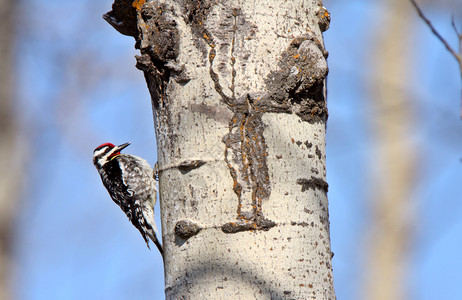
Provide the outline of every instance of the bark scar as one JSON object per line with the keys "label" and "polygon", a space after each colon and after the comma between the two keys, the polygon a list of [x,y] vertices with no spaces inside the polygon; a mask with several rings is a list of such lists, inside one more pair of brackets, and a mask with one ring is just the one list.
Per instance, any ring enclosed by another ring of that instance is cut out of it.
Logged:
{"label": "bark scar", "polygon": [[206,162],[202,160],[187,160],[182,162],[181,162],[178,168],[182,174],[188,173],[189,172],[194,169],[198,168],[205,164]]}
{"label": "bark scar", "polygon": [[269,198],[271,192],[271,188],[266,158],[268,156],[266,143],[263,134],[265,126],[262,120],[262,113],[257,111],[252,105],[253,101],[251,97],[247,95],[247,105],[244,107],[240,105],[233,106],[234,114],[229,124],[229,133],[222,138],[225,145],[225,162],[226,162],[233,180],[233,189],[237,197],[237,216],[238,222],[230,222],[222,226],[223,233],[234,233],[247,230],[268,230],[275,226],[275,222],[265,219],[262,209],[263,202]]}
{"label": "bark scar", "polygon": [[303,192],[309,189],[313,189],[314,190],[317,188],[327,193],[328,191],[328,184],[325,180],[313,176],[312,175],[310,179],[305,178],[301,178],[297,179],[296,183],[302,186],[301,191]]}
{"label": "bark scar", "polygon": [[237,17],[239,13],[239,10],[235,8],[232,13],[233,17],[233,27],[232,34],[233,32],[232,39],[231,52],[230,57],[232,69],[232,81],[230,89],[231,89],[232,93],[232,98],[235,99],[235,79],[236,75],[235,64],[236,61],[234,55],[236,35],[237,34],[236,29],[237,31]]}
{"label": "bark scar", "polygon": [[187,159],[183,160],[178,163],[174,163],[169,165],[163,166],[158,168],[158,173],[160,173],[166,170],[176,168],[183,174],[185,174],[195,169],[199,168],[209,162],[215,162],[216,160]]}
{"label": "bark scar", "polygon": [[202,229],[199,225],[189,220],[181,220],[176,223],[174,231],[177,236],[183,239],[188,239],[193,236],[198,234]]}
{"label": "bark scar", "polygon": [[276,225],[273,221],[265,219],[262,209],[262,203],[269,198],[271,191],[267,161],[267,146],[263,134],[265,126],[262,120],[263,111],[258,110],[254,104],[259,98],[253,97],[248,94],[241,97],[236,97],[235,90],[236,68],[235,48],[238,32],[238,24],[244,24],[245,20],[241,10],[237,8],[228,8],[229,15],[232,19],[230,32],[232,33],[229,60],[231,67],[231,77],[230,96],[225,93],[219,77],[214,68],[214,61],[217,55],[217,48],[214,36],[202,24],[200,29],[202,39],[210,48],[208,56],[209,60],[209,72],[216,91],[223,101],[233,113],[229,126],[229,133],[224,136],[222,141],[225,145],[224,158],[233,181],[233,190],[237,197],[237,221],[228,222],[222,226],[222,231],[226,233],[233,233],[251,230],[268,230]]}

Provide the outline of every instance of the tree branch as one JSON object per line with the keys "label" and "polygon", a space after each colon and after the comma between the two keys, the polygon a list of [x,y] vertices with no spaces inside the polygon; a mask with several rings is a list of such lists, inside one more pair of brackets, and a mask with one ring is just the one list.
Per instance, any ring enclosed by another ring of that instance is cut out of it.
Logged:
{"label": "tree branch", "polygon": [[460,54],[457,54],[452,48],[449,44],[441,35],[432,24],[430,20],[424,15],[422,11],[418,5],[415,1],[416,0],[410,0],[413,5],[417,11],[421,19],[426,23],[433,33],[444,45],[447,49],[456,59],[460,64],[461,60]]}
{"label": "tree branch", "polygon": [[459,32],[455,24],[454,17],[453,15],[451,19],[451,24],[458,38],[459,46],[459,57],[462,53],[462,32]]}
{"label": "tree branch", "polygon": [[[459,53],[456,52],[442,36],[436,29],[432,24],[430,20],[425,16],[415,0],[410,0],[410,1],[417,11],[417,12],[420,17],[428,26],[433,33],[443,44],[446,48],[458,62],[460,74],[462,80],[462,33],[459,32],[455,26],[454,17],[452,17],[452,26],[458,37],[458,42],[459,50],[458,48]],[[462,119],[462,90],[461,93],[461,107],[460,116]]]}

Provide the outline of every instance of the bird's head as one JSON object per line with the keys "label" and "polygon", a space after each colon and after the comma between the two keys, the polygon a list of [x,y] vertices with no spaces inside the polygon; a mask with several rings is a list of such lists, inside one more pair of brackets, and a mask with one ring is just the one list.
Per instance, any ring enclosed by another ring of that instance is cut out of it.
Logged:
{"label": "bird's head", "polygon": [[116,146],[111,143],[106,143],[102,144],[96,148],[95,149],[93,153],[93,163],[97,166],[101,167],[111,160],[113,158],[120,154],[120,151],[130,145],[130,143],[129,142]]}

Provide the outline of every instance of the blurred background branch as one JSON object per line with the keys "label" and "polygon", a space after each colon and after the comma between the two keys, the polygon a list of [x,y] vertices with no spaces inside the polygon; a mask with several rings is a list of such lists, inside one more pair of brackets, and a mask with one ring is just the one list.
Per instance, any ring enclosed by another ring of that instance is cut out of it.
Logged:
{"label": "blurred background branch", "polygon": [[20,1],[0,0],[0,169],[2,173],[0,177],[0,299],[9,299],[13,297],[12,285],[14,270],[14,261],[13,244],[15,232],[15,217],[19,208],[22,188],[25,177],[25,170],[27,158],[25,155],[27,146],[25,140],[21,134],[18,119],[18,113],[14,104],[16,97],[16,70],[14,66],[14,53],[16,38],[16,18],[17,6]]}
{"label": "blurred background branch", "polygon": [[[420,18],[425,22],[432,32],[441,42],[445,46],[447,50],[456,60],[458,64],[460,73],[461,81],[462,84],[462,32],[458,30],[455,24],[454,16],[451,17],[451,24],[457,36],[458,40],[458,53],[453,49],[447,41],[438,31],[433,25],[430,20],[426,17],[421,9],[415,0],[410,0],[412,4],[416,10]],[[461,88],[461,93],[460,116],[462,119],[462,85]]]}
{"label": "blurred background branch", "polygon": [[370,113],[369,122],[374,142],[371,153],[370,170],[372,180],[368,190],[369,198],[369,224],[365,242],[364,285],[361,289],[364,299],[386,300],[391,299],[399,300],[409,299],[408,288],[410,248],[415,240],[414,224],[416,215],[411,195],[414,192],[419,155],[415,148],[414,141],[409,138],[415,126],[415,105],[410,99],[408,90],[413,68],[412,59],[411,40],[406,37],[414,35],[414,21],[409,17],[410,7],[404,0],[386,0],[382,9],[376,18],[380,19],[380,27],[376,28],[375,39],[370,48],[370,64],[373,68],[373,76],[366,80],[368,84]]}

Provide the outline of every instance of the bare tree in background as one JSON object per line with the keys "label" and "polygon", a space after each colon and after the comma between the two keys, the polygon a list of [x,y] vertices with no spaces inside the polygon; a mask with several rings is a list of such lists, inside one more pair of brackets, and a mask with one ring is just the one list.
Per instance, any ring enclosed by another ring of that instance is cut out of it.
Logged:
{"label": "bare tree in background", "polygon": [[365,286],[361,289],[364,299],[409,299],[406,289],[409,248],[414,236],[411,225],[414,220],[411,198],[411,194],[413,190],[416,165],[416,154],[409,136],[412,129],[413,119],[413,107],[407,93],[411,67],[410,39],[413,22],[410,16],[412,12],[409,3],[399,0],[387,0],[379,30],[374,32],[377,36],[377,44],[371,58],[374,66],[371,88],[372,112],[370,119],[376,144],[371,165],[374,174],[370,198],[371,216],[365,251]]}
{"label": "bare tree in background", "polygon": [[165,278],[167,299],[240,299],[335,299],[332,274],[325,160],[325,139],[327,112],[325,94],[325,80],[328,72],[322,34],[328,27],[330,16],[320,1],[172,1],[125,1],[116,0],[111,11],[103,17],[122,34],[134,36],[141,55],[137,57],[137,67],[143,71],[151,94],[158,151],[163,240],[165,252]]}
{"label": "bare tree in background", "polygon": [[13,225],[16,210],[19,204],[20,186],[24,160],[21,156],[21,151],[19,136],[19,129],[16,121],[13,104],[13,89],[14,71],[12,62],[13,60],[13,51],[15,40],[14,19],[17,1],[0,0],[0,112],[0,168],[2,171],[2,176],[0,176],[0,299],[10,299],[13,297],[12,292],[12,279],[13,267],[12,263]]}

